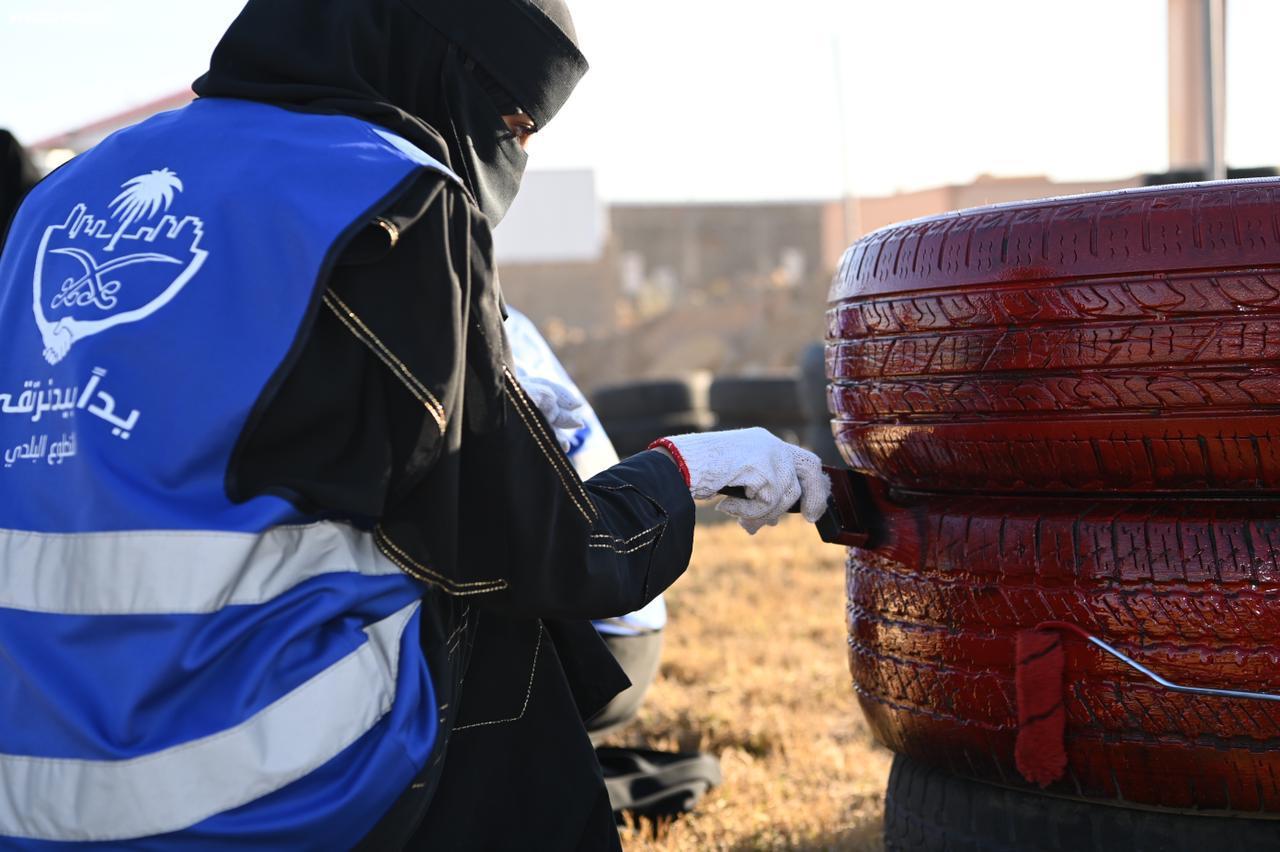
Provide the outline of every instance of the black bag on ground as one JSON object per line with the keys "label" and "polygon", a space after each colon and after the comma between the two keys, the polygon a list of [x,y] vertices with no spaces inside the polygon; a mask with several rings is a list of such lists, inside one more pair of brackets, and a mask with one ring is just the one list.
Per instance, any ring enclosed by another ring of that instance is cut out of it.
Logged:
{"label": "black bag on ground", "polygon": [[708,754],[663,752],[641,749],[599,747],[596,751],[604,776],[612,808],[616,814],[623,812],[646,817],[674,816],[691,811],[707,791],[723,782],[718,758]]}

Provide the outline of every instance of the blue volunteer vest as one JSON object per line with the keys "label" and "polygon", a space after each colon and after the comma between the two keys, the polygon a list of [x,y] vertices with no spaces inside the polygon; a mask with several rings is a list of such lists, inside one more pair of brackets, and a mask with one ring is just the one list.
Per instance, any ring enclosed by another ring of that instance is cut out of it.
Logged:
{"label": "blue volunteer vest", "polygon": [[381,556],[365,532],[343,523],[308,519],[274,496],[233,505],[224,488],[231,456],[264,391],[281,378],[344,240],[422,169],[446,170],[403,140],[353,117],[306,115],[252,102],[205,99],[117,133],[48,177],[30,195],[14,221],[0,265],[0,840],[2,848],[253,849],[347,849],[371,828],[425,764],[437,732],[437,709],[417,634],[421,587]]}

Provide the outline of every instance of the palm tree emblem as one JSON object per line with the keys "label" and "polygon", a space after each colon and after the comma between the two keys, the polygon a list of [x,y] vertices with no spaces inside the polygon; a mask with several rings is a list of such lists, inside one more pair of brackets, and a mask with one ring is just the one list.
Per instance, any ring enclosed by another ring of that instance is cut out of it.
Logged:
{"label": "palm tree emblem", "polygon": [[110,202],[111,216],[121,221],[105,250],[112,251],[124,232],[135,222],[144,217],[149,219],[163,208],[167,212],[172,202],[176,191],[184,191],[183,182],[168,167],[129,179],[122,186],[123,191]]}

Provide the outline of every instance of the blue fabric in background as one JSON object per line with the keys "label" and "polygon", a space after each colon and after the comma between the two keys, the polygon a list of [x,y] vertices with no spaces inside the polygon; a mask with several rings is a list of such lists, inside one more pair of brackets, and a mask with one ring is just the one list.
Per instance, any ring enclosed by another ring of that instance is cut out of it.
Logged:
{"label": "blue fabric in background", "polygon": [[[518,374],[554,381],[576,393],[586,404],[577,412],[586,424],[569,437],[570,446],[568,454],[580,477],[587,479],[618,462],[618,456],[595,412],[531,320],[521,313],[508,307],[507,331]],[[612,635],[635,635],[663,629],[667,622],[667,611],[664,599],[661,595],[641,610],[624,616],[593,622],[599,632]]]}

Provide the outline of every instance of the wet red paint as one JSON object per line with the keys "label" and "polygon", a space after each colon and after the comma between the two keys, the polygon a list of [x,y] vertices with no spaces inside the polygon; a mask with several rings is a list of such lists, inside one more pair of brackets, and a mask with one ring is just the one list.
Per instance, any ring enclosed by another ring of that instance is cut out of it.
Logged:
{"label": "wet red paint", "polygon": [[[878,232],[850,253],[828,312],[830,396],[842,452],[852,465],[880,480],[874,491],[884,520],[877,548],[850,550],[848,573],[850,660],[855,689],[877,736],[893,749],[971,777],[1024,786],[1013,759],[1018,717],[1014,676],[1016,635],[1047,620],[1074,623],[1177,683],[1280,694],[1280,180],[1240,185],[1166,189],[976,211]],[[1280,703],[1171,693],[1076,637],[1065,638],[1067,771],[1056,791],[1150,805],[1280,813]]]}

